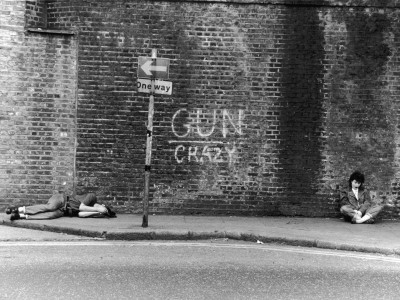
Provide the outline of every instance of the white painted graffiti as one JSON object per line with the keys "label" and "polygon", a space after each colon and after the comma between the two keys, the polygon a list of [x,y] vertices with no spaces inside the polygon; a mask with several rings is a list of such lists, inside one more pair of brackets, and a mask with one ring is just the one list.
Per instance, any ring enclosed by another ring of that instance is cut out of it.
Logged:
{"label": "white painted graffiti", "polygon": [[[171,142],[180,144],[175,148],[175,158],[177,163],[190,162],[204,163],[209,162],[214,163],[227,162],[230,164],[236,160],[237,147],[223,140],[230,135],[243,135],[243,127],[244,111],[242,110],[231,112],[226,109],[220,110],[214,110],[205,113],[200,109],[195,110],[190,116],[189,112],[185,109],[180,109],[173,115],[171,127],[173,134],[179,139]],[[189,140],[190,137],[207,138],[207,140]],[[218,140],[209,140],[214,135],[219,137],[223,137]]]}
{"label": "white painted graffiti", "polygon": [[[180,114],[188,113],[186,109],[179,109],[174,115],[172,119],[172,130],[175,136],[180,138],[184,138],[188,136],[191,132],[196,133],[201,137],[208,137],[214,134],[216,130],[218,120],[221,119],[222,127],[221,129],[222,135],[225,139],[229,133],[242,135],[244,133],[242,131],[244,115],[244,110],[237,110],[237,118],[234,118],[233,114],[230,114],[227,109],[224,109],[219,113],[223,116],[218,116],[218,110],[213,110],[211,114],[207,114],[212,116],[212,121],[210,122],[206,113],[205,115],[201,109],[196,109],[196,116],[193,125],[190,121],[182,125],[186,129],[184,133],[178,133],[176,129],[176,119],[182,115]],[[231,126],[233,128],[233,132],[229,130]]]}
{"label": "white painted graffiti", "polygon": [[221,148],[207,145],[203,146],[190,146],[178,145],[175,149],[175,158],[178,163],[183,163],[186,158],[188,162],[195,161],[193,162],[204,163],[208,161],[214,163],[228,162],[230,164],[235,161],[236,147],[234,146],[229,147],[225,146]]}

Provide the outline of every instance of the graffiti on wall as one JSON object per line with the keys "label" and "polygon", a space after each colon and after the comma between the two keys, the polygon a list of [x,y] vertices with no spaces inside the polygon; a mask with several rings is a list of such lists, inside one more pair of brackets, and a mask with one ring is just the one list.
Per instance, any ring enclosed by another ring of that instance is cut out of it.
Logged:
{"label": "graffiti on wall", "polygon": [[172,122],[171,126],[172,132],[176,139],[168,141],[171,144],[176,144],[174,153],[176,162],[180,164],[186,162],[206,163],[204,162],[219,163],[226,162],[230,164],[234,163],[237,156],[237,149],[235,144],[232,140],[232,137],[243,135],[244,122],[244,111],[239,109],[235,111],[224,109],[217,109],[206,111],[199,109],[189,112],[185,109],[178,109],[172,117]]}

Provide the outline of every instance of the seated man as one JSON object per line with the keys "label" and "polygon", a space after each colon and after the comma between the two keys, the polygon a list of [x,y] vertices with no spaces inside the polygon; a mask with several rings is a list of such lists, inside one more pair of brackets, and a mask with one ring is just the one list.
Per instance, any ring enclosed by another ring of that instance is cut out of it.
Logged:
{"label": "seated man", "polygon": [[350,221],[354,224],[373,224],[377,215],[381,212],[383,206],[376,204],[372,202],[368,191],[363,188],[363,184],[365,179],[363,174],[357,171],[352,173],[350,177],[348,182],[349,186],[348,190],[341,192],[340,199],[341,208],[340,209],[341,213],[344,215],[345,219]]}

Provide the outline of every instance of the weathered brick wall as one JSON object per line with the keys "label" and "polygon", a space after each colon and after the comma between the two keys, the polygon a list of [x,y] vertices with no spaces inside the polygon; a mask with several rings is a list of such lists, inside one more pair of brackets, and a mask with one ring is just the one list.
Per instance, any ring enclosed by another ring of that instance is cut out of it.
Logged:
{"label": "weathered brick wall", "polygon": [[11,204],[32,204],[45,202],[54,191],[72,189],[74,165],[76,100],[76,48],[75,41],[69,37],[31,32],[25,30],[31,19],[33,27],[43,23],[39,17],[27,17],[31,12],[37,16],[37,5],[31,1],[0,1],[0,126],[0,207],[4,208]]}
{"label": "weathered brick wall", "polygon": [[33,1],[26,1],[26,5],[25,24],[31,27],[42,28],[46,28],[47,26],[47,4],[46,0],[37,0]]}
{"label": "weathered brick wall", "polygon": [[[368,186],[377,200],[392,204],[399,198],[398,109],[398,1],[235,0],[231,1],[94,1],[47,1],[47,27],[54,29],[72,29],[77,31],[78,45],[77,162],[77,180],[80,190],[96,192],[102,201],[117,206],[119,211],[140,212],[142,200],[148,94],[137,93],[138,56],[150,56],[151,48],[157,48],[159,57],[170,59],[170,80],[173,84],[173,95],[155,95],[155,106],[151,186],[151,211],[159,213],[337,216],[337,188],[345,186],[349,174],[357,168],[366,173]],[[385,217],[396,217],[396,210],[387,207]]]}
{"label": "weathered brick wall", "polygon": [[131,211],[140,211],[143,186],[144,150],[148,95],[137,92],[137,60],[139,56],[149,56],[152,48],[158,48],[158,56],[171,59],[170,80],[173,84],[173,96],[156,96],[152,175],[152,211],[167,213],[195,213],[305,215],[312,216],[335,215],[337,189],[354,169],[360,169],[366,173],[369,185],[380,199],[392,203],[397,197],[397,158],[396,154],[397,120],[396,113],[397,21],[396,2],[362,2],[354,3],[302,1],[270,1],[233,1],[229,3],[186,1],[91,1],[49,1],[49,25],[58,28],[74,26],[79,28],[79,81],[77,171],[80,185],[99,194],[113,204]]}

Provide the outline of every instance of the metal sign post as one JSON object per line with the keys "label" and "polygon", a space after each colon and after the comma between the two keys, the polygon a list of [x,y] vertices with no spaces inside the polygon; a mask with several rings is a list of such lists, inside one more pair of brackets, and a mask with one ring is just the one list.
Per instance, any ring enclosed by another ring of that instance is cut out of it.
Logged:
{"label": "metal sign post", "polygon": [[[150,176],[151,166],[152,142],[153,121],[154,111],[154,83],[155,79],[153,74],[151,77],[151,87],[149,99],[149,106],[147,128],[146,153],[145,166],[145,176],[143,206],[143,214],[142,227],[148,227],[148,221],[149,199]],[[157,56],[157,50],[152,48],[152,54],[151,58],[153,63],[155,63]]]}
{"label": "metal sign post", "polygon": [[146,152],[144,186],[143,209],[143,214],[142,227],[148,227],[149,194],[150,184],[151,161],[152,147],[153,122],[154,108],[154,94],[168,95],[172,95],[172,82],[161,80],[164,79],[168,79],[169,75],[169,59],[157,58],[157,49],[152,49],[152,53],[151,57],[138,57],[138,79],[137,83],[138,93],[150,93],[149,102],[149,106],[148,119],[146,127],[147,134],[146,145]]}

